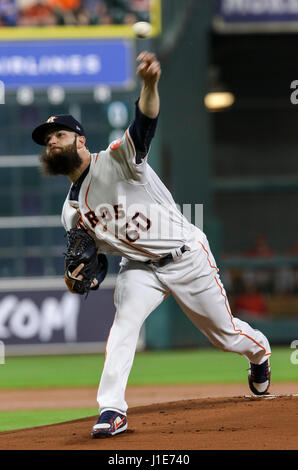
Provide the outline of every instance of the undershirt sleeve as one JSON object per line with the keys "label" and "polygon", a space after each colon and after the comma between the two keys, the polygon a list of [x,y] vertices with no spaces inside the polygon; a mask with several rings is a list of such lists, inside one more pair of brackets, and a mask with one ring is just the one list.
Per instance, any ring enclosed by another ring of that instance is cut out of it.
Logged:
{"label": "undershirt sleeve", "polygon": [[139,99],[135,102],[135,118],[133,122],[129,128],[129,132],[134,144],[136,151],[136,163],[140,164],[148,153],[152,139],[153,139],[157,125],[158,117],[152,119],[143,114],[140,110],[138,105]]}

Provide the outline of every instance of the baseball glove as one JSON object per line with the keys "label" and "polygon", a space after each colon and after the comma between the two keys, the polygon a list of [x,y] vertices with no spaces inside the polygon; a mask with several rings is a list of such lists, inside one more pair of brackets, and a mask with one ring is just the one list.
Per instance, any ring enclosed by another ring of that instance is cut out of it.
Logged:
{"label": "baseball glove", "polygon": [[[96,290],[104,279],[106,275],[108,267],[107,257],[103,254],[98,254],[95,242],[91,236],[84,230],[74,227],[67,232],[67,250],[64,254],[65,258],[65,282],[69,290],[73,293],[83,295],[89,293],[89,290]],[[79,275],[82,279],[72,276],[73,271],[82,263],[85,264],[79,273]],[[97,279],[98,283],[94,286],[91,287],[93,280]]]}

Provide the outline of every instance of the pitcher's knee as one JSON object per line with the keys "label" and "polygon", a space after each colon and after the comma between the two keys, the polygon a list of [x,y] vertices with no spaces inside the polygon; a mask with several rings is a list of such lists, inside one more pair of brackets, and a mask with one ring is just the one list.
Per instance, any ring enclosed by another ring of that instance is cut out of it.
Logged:
{"label": "pitcher's knee", "polygon": [[241,347],[240,342],[241,344],[241,339],[240,335],[224,335],[220,337],[218,337],[213,341],[213,344],[223,351],[226,352],[231,352],[240,353]]}

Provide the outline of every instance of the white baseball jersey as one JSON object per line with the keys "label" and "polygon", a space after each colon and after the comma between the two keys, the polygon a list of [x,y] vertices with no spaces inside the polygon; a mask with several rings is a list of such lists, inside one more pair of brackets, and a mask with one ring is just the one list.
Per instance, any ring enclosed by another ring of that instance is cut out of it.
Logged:
{"label": "white baseball jersey", "polygon": [[127,129],[121,140],[112,143],[106,150],[96,154],[91,154],[90,168],[83,181],[79,193],[78,200],[74,201],[70,199],[70,190],[63,206],[62,221],[66,231],[77,225],[84,227],[95,238],[99,251],[122,256],[131,260],[144,261],[152,259],[157,259],[184,245],[192,246],[203,234],[200,230],[189,222],[178,209],[171,194],[147,162],[147,156],[138,165],[135,159],[136,153],[134,144]]}
{"label": "white baseball jersey", "polygon": [[[107,340],[105,362],[99,385],[97,399],[100,413],[111,409],[126,415],[125,389],[133,361],[140,330],[147,317],[168,295],[173,295],[189,319],[215,346],[244,355],[251,363],[260,364],[271,354],[270,345],[266,337],[245,322],[233,317],[207,238],[203,232],[189,222],[177,208],[170,193],[147,162],[146,156],[141,160],[131,137],[134,131],[133,127],[130,135],[129,129],[119,141],[112,143],[105,151],[91,155],[90,165],[70,188],[63,207],[62,220],[66,230],[78,225],[86,228],[96,241],[99,251],[123,256],[115,288],[114,300],[116,309],[114,320]],[[165,265],[143,263],[148,260],[155,260],[177,250],[186,244],[190,248]]]}

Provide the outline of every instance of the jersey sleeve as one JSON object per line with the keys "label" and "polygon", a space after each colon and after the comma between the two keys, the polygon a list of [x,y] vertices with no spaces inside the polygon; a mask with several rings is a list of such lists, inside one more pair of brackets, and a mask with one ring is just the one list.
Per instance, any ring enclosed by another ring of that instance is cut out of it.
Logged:
{"label": "jersey sleeve", "polygon": [[69,231],[72,228],[76,226],[80,219],[80,215],[78,211],[72,206],[70,204],[68,200],[68,198],[66,198],[66,199],[63,206],[61,217],[61,221],[65,231]]}

